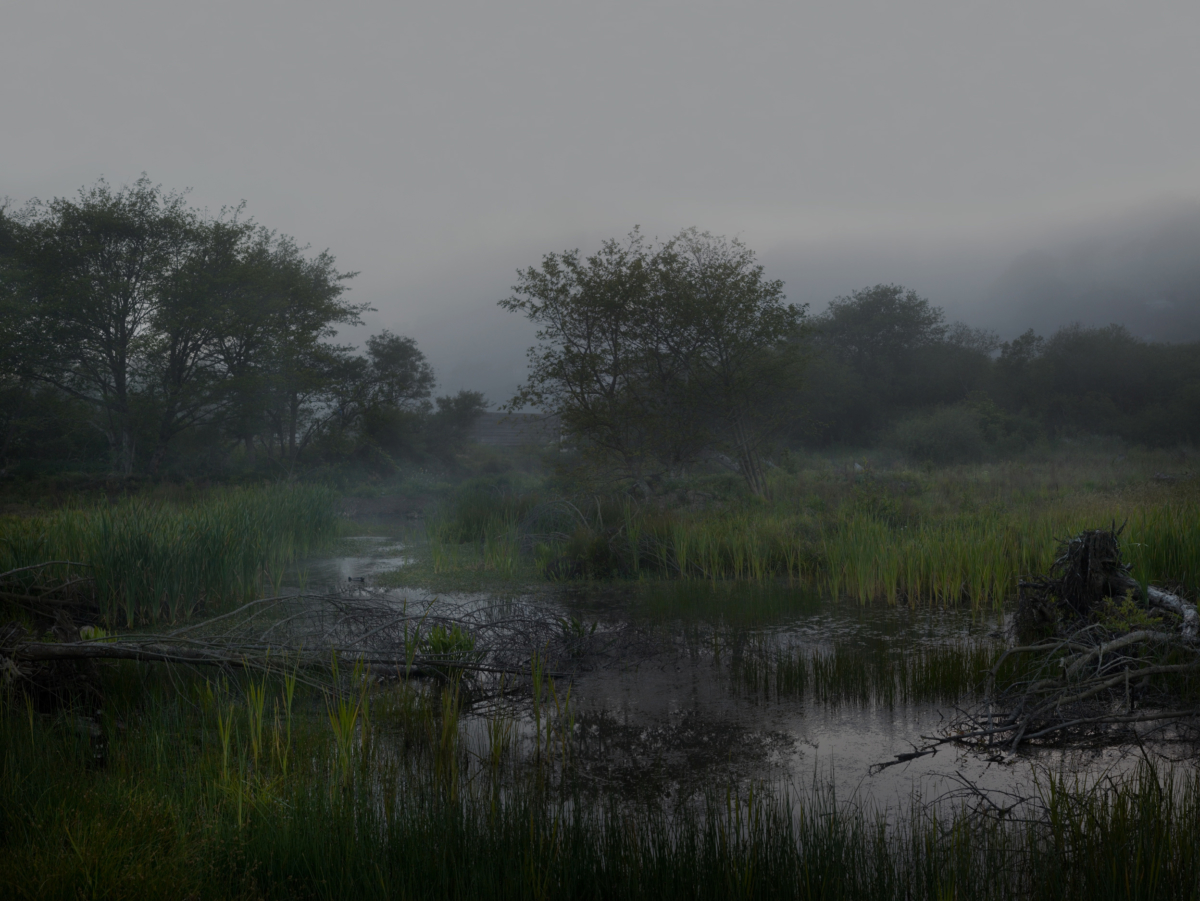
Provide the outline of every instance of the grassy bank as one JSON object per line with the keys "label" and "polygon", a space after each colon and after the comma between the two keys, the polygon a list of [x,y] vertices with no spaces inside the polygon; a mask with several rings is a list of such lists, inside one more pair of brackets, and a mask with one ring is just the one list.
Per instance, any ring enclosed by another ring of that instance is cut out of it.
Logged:
{"label": "grassy bank", "polygon": [[350,678],[340,696],[291,688],[285,681],[205,682],[179,674],[167,681],[123,665],[107,672],[103,739],[89,738],[73,715],[39,716],[10,696],[0,715],[0,895],[10,898],[140,897],[249,898],[1011,898],[1190,898],[1200,889],[1200,779],[1144,768],[1136,777],[1092,790],[1056,779],[1044,782],[1029,815],[1005,820],[955,809],[891,811],[890,816],[820,791],[720,790],[673,805],[624,804],[579,794],[571,783],[568,746],[546,752],[558,764],[521,769],[510,761],[502,716],[488,727],[489,744],[473,750],[464,738],[452,689],[368,695]]}
{"label": "grassy bank", "polygon": [[1048,569],[1058,539],[1087,528],[1125,522],[1124,547],[1136,577],[1196,590],[1200,585],[1200,482],[1193,476],[1155,478],[1157,468],[1166,465],[1152,454],[1135,461],[1114,461],[1107,453],[1074,451],[1047,458],[930,471],[853,469],[811,459],[791,472],[772,471],[769,500],[741,496],[728,480],[713,478],[682,482],[649,501],[619,495],[557,496],[551,487],[513,489],[479,484],[465,486],[429,524],[427,552],[422,564],[397,579],[460,580],[670,578],[721,580],[780,580],[863,602],[882,599],[998,606],[1015,593],[1019,577]]}
{"label": "grassy bank", "polygon": [[[0,572],[52,561],[70,561],[84,566],[71,572],[88,576],[103,615],[112,624],[126,625],[183,618],[200,609],[212,613],[270,588],[290,563],[328,544],[339,533],[334,494],[317,486],[278,486],[213,490],[185,502],[142,497],[78,507],[66,507],[33,516],[0,518]],[[25,578],[45,577],[44,571]],[[66,566],[58,575],[67,579]]]}

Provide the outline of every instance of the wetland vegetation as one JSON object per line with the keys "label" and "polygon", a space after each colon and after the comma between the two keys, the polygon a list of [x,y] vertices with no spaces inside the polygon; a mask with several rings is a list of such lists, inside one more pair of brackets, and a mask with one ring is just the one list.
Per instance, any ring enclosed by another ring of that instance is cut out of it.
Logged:
{"label": "wetland vegetation", "polygon": [[0,882],[6,897],[151,896],[217,897],[758,898],[934,898],[1193,897],[1200,874],[1200,786],[1194,774],[1174,775],[1146,764],[1127,779],[1110,783],[1050,775],[1026,803],[1003,816],[962,802],[935,809],[914,801],[903,811],[884,811],[818,790],[714,789],[687,805],[624,804],[587,794],[549,762],[515,771],[499,722],[488,746],[461,747],[454,727],[457,705],[451,685],[413,697],[405,686],[349,699],[355,741],[338,744],[338,712],[283,680],[209,681],[188,676],[156,681],[126,665],[109,673],[104,760],[67,714],[47,719],[8,701],[2,738]]}
{"label": "wetland vegetation", "polygon": [[468,584],[473,572],[493,579],[650,578],[780,581],[863,603],[968,604],[977,609],[999,609],[1015,595],[1020,577],[1048,569],[1058,538],[1098,524],[1126,522],[1127,558],[1142,581],[1165,580],[1194,591],[1200,582],[1200,502],[1195,479],[1173,479],[1163,471],[1177,461],[1172,453],[1126,453],[1111,447],[1083,445],[990,463],[923,469],[870,463],[866,456],[793,455],[768,477],[769,498],[741,496],[728,477],[688,480],[645,501],[622,494],[557,494],[554,479],[535,481],[528,477],[480,479],[457,490],[428,524],[418,565],[396,572],[391,585],[413,578]]}
{"label": "wetland vegetation", "polygon": [[[195,897],[973,897],[1192,897],[1200,884],[1200,778],[1172,740],[1139,760],[1039,750],[1001,762],[988,750],[954,752],[957,783],[932,768],[864,790],[865,773],[935,725],[937,713],[976,703],[1007,647],[1015,586],[999,583],[1004,596],[973,595],[958,575],[956,592],[878,587],[831,596],[826,542],[802,547],[809,570],[747,563],[713,573],[662,564],[656,545],[681,525],[733,537],[757,520],[792,523],[796,539],[867,521],[883,536],[962,534],[959,523],[1039,517],[1048,537],[1123,508],[1143,511],[1140,540],[1168,534],[1195,505],[1192,483],[1156,480],[1164,455],[1131,453],[1117,463],[1103,449],[952,471],[838,465],[813,457],[773,476],[771,500],[740,496],[718,477],[681,486],[674,505],[601,496],[550,499],[556,476],[493,477],[451,489],[421,534],[408,519],[390,526],[413,562],[331,596],[334,585],[298,584],[304,563],[354,543],[332,492],[315,488],[235,489],[72,507],[7,522],[12,565],[51,556],[143,574],[130,603],[96,604],[96,643],[168,638],[185,623],[224,619],[183,636],[194,643],[237,635],[247,659],[233,669],[98,661],[87,674],[98,694],[61,686],[57,701],[5,682],[0,883],[12,897],[147,896],[176,892]],[[257,543],[174,608],[179,568],[248,543]],[[1193,560],[1173,541],[1133,559],[1165,567],[1153,577],[1194,593]],[[549,563],[598,542],[619,564],[572,579]],[[331,648],[316,624],[354,632],[332,656],[295,654],[306,641]],[[268,654],[248,629],[296,628]],[[880,731],[854,732],[840,744],[838,724],[866,717]],[[1011,657],[996,673],[1001,685],[1028,677]],[[1053,557],[1053,542],[1024,558],[1031,572]],[[393,664],[363,662],[368,651],[397,647]],[[553,515],[573,526],[556,537],[537,524]],[[90,588],[98,602],[114,581],[97,578]],[[633,709],[605,699],[632,690]]]}
{"label": "wetland vegetation", "polygon": [[358,349],[333,343],[337,327],[360,322],[335,261],[231,213],[213,217],[144,180],[116,191],[106,184],[0,216],[0,886],[4,897],[824,898],[1195,897],[1200,893],[1200,773],[1196,769],[1198,674],[1194,601],[1200,586],[1200,486],[1195,473],[1199,344],[1152,345],[1117,327],[999,338],[956,322],[910,290],[882,284],[836,299],[818,316],[787,302],[745,245],[689,228],[660,245],[635,232],[588,257],[568,250],[522,272],[505,306],[538,326],[528,379],[510,403],[552,413],[549,446],[484,449],[470,440],[482,393],[433,398],[436,377],[414,340],[382,331]]}

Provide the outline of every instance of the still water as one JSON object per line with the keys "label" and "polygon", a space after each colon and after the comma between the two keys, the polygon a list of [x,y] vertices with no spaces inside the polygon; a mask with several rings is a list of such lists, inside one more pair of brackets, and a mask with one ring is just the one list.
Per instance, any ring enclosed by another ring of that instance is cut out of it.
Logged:
{"label": "still water", "polygon": [[[309,561],[291,576],[312,591],[364,591],[402,608],[461,616],[463,611],[520,611],[579,634],[587,648],[559,679],[555,690],[563,701],[569,688],[573,763],[582,779],[604,792],[669,799],[687,798],[722,786],[831,787],[840,801],[854,798],[880,808],[905,808],[916,796],[926,801],[971,799],[981,790],[999,802],[1015,794],[1029,795],[1049,772],[1091,780],[1133,769],[1138,759],[1126,749],[1026,750],[1016,755],[976,752],[945,746],[935,754],[880,769],[879,765],[927,743],[955,717],[955,703],[966,705],[977,699],[971,685],[963,685],[958,701],[910,701],[867,694],[820,698],[812,691],[781,692],[750,687],[739,676],[749,658],[769,659],[779,654],[853,652],[870,659],[898,659],[932,649],[1005,644],[1009,625],[1001,614],[974,614],[965,610],[867,606],[815,597],[796,587],[652,582],[593,586],[546,586],[499,597],[490,593],[438,595],[421,588],[377,589],[373,580],[410,562],[402,542],[373,537],[353,540],[353,554]],[[461,724],[469,743],[486,746],[486,718],[495,714],[495,704],[468,706]],[[528,698],[507,701],[516,734],[533,746],[534,716]]]}

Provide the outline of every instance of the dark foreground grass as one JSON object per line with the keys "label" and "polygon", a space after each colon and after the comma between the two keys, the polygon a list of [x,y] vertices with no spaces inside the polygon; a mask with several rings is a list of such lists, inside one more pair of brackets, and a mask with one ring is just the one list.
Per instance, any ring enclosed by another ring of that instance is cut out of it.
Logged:
{"label": "dark foreground grass", "polygon": [[282,683],[212,686],[181,675],[173,682],[123,666],[108,673],[105,761],[72,716],[41,717],[10,693],[0,727],[0,897],[11,898],[794,898],[1192,898],[1200,891],[1200,778],[1144,768],[1134,777],[1097,789],[1050,780],[1024,817],[1004,819],[918,805],[885,814],[822,792],[720,791],[674,806],[634,806],[578,793],[572,786],[569,767],[524,767],[477,760],[453,739],[455,703],[434,691],[425,703],[401,689],[400,700],[290,695]]}

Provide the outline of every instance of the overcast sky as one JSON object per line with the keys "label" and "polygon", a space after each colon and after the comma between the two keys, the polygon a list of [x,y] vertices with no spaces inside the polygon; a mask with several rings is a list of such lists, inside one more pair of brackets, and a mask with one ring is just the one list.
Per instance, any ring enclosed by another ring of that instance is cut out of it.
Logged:
{"label": "overcast sky", "polygon": [[690,225],[746,240],[793,297],[819,310],[830,297],[882,281],[902,282],[966,319],[1007,331],[1112,313],[1154,338],[1195,302],[1200,208],[1200,3],[1074,2],[671,2],[312,3],[308,2],[9,2],[0,7],[0,192],[17,202],[72,193],[102,175],[119,185],[145,173],[168,188],[192,187],[195,202],[214,209],[243,200],[256,220],[335,254],[342,269],[359,270],[352,297],[377,307],[369,325],[417,337],[448,389],[481,388],[501,400],[522,376],[529,329],[495,307],[522,267],[555,249],[592,247],[637,225],[662,238]]}

